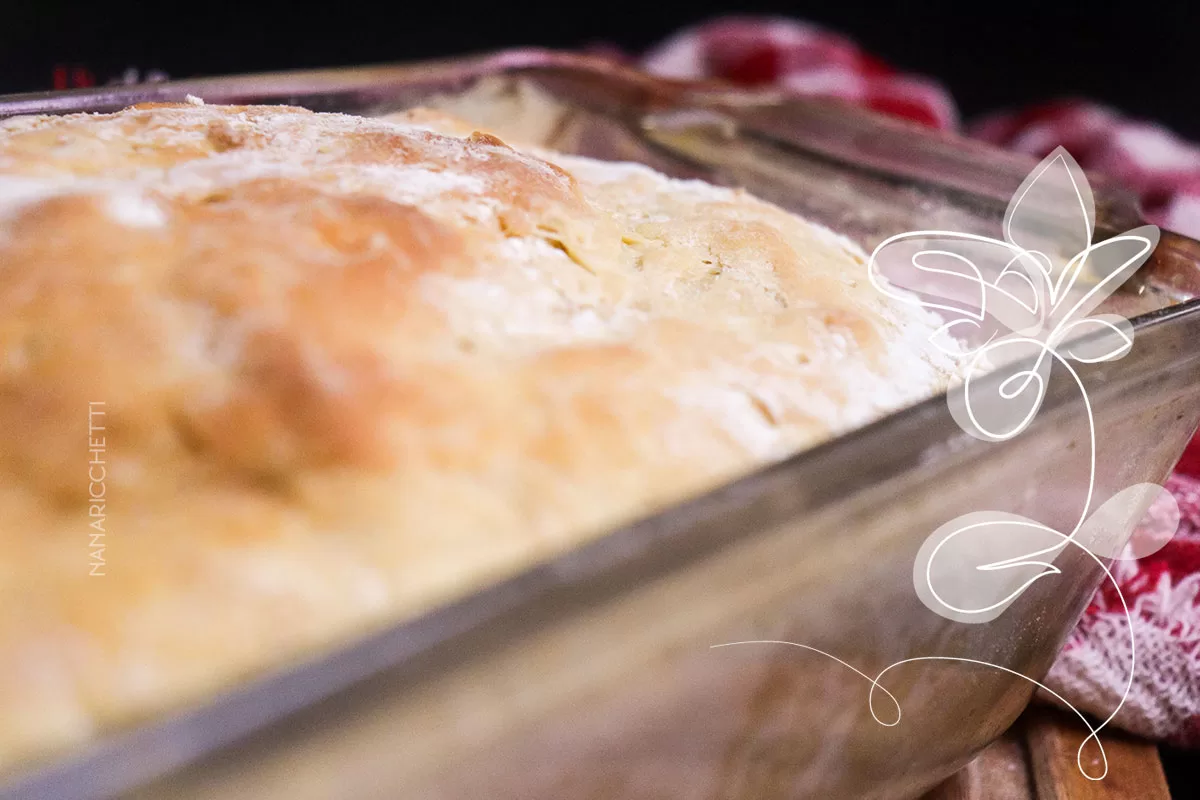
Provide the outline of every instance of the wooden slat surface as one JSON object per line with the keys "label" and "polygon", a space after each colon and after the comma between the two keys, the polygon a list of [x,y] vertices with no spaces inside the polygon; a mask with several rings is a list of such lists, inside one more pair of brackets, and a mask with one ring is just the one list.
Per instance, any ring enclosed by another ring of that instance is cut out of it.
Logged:
{"label": "wooden slat surface", "polygon": [[951,779],[926,796],[923,800],[1035,800],[1023,738],[1016,732],[1011,732],[982,753],[973,761]]}
{"label": "wooden slat surface", "polygon": [[[1109,765],[1108,775],[1101,781],[1091,781],[1080,772],[1076,762],[1076,751],[1089,732],[1074,715],[1044,708],[1030,708],[1013,729],[952,778],[925,796],[922,800],[1172,800],[1156,746],[1108,728],[1101,734]],[[1088,769],[1098,775],[1102,768],[1095,748],[1089,746],[1084,755],[1093,757]]]}
{"label": "wooden slat surface", "polygon": [[[1078,748],[1088,735],[1088,731],[1075,716],[1040,708],[1027,713],[1025,722],[1033,772],[1038,788],[1037,800],[1170,800],[1170,794],[1156,745],[1137,739],[1109,727],[1100,733],[1108,763],[1108,773],[1102,781],[1091,781],[1082,774],[1076,762]],[[1100,775],[1104,768],[1097,749],[1092,742],[1084,751],[1084,764],[1089,773]]]}

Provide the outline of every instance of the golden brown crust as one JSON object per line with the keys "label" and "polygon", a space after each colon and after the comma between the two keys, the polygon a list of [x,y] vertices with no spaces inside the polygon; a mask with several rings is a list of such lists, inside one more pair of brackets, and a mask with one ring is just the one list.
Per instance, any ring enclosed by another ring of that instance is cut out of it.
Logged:
{"label": "golden brown crust", "polygon": [[[642,168],[515,149],[492,134],[428,112],[398,123],[278,108],[157,104],[110,115],[14,119],[0,124],[0,421],[10,440],[0,460],[0,547],[0,764],[205,695],[222,685],[456,596],[607,529],[932,393],[950,366],[920,349],[934,321],[886,302],[861,279],[861,252],[838,237],[738,192],[666,179]],[[89,575],[95,484],[87,480],[89,437],[104,439],[104,575]],[[103,402],[103,430],[89,432],[88,403]]]}

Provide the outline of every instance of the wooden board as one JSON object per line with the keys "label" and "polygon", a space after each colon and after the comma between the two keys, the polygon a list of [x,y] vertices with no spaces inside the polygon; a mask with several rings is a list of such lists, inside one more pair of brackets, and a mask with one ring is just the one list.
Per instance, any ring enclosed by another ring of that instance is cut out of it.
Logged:
{"label": "wooden board", "polygon": [[[1109,766],[1108,775],[1101,781],[1091,781],[1081,773],[1076,763],[1076,751],[1089,733],[1076,716],[1035,706],[1003,737],[947,782],[925,796],[922,800],[1172,800],[1156,745],[1107,728],[1101,735]],[[1102,769],[1097,749],[1091,744],[1085,751],[1088,771],[1098,774]]]}

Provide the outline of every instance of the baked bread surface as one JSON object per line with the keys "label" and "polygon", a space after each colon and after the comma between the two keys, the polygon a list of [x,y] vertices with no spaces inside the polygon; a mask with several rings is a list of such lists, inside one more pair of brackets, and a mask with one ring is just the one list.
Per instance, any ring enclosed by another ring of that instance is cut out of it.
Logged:
{"label": "baked bread surface", "polygon": [[[204,697],[223,686],[464,594],[593,536],[930,395],[945,385],[952,364],[925,343],[938,322],[873,290],[856,245],[741,192],[665,178],[645,168],[522,149],[435,112],[384,121],[280,107],[223,107],[185,104],[137,107],[117,114],[19,118],[0,123],[0,427],[7,437],[0,461],[0,766]],[[96,460],[103,464],[101,526],[96,528]]]}

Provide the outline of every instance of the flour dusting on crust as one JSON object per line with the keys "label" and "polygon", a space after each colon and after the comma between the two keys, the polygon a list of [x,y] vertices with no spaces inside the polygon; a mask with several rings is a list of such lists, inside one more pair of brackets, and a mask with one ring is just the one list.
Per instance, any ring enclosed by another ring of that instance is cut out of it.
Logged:
{"label": "flour dusting on crust", "polygon": [[[865,278],[865,255],[848,240],[739,191],[671,179],[647,169],[508,145],[495,135],[429,111],[386,121],[280,107],[231,107],[189,103],[141,106],[115,114],[20,118],[0,122],[0,426],[9,438],[0,459],[0,546],[8,566],[0,574],[0,766],[90,738],[101,730],[206,698],[233,683],[461,596],[602,533],[934,394],[949,381],[955,361],[928,344],[938,320],[877,293]],[[104,580],[90,580],[80,561],[80,511],[90,503],[80,472],[90,402],[105,403],[106,491],[120,507],[120,547]]]}

